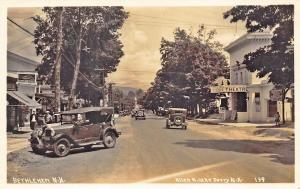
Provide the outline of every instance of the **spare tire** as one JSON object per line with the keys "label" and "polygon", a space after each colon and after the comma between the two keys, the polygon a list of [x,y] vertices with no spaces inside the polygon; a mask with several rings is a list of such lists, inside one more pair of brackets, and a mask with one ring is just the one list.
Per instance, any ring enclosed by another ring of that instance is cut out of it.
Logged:
{"label": "spare tire", "polygon": [[174,119],[174,124],[178,126],[182,124],[183,122],[183,118],[180,116],[175,116]]}

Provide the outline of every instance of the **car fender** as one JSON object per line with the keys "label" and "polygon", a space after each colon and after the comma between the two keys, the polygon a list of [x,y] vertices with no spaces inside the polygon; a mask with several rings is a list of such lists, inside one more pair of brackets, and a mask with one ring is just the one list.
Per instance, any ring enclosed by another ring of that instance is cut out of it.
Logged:
{"label": "car fender", "polygon": [[52,136],[53,143],[57,141],[62,138],[65,138],[69,140],[70,142],[71,143],[77,145],[78,145],[71,137],[63,133],[59,133],[61,134],[58,134],[53,137]]}
{"label": "car fender", "polygon": [[116,131],[116,129],[115,128],[107,127],[103,132],[102,139],[104,135],[104,134],[109,131],[114,133],[116,136],[116,137],[120,137],[118,136],[122,133]]}

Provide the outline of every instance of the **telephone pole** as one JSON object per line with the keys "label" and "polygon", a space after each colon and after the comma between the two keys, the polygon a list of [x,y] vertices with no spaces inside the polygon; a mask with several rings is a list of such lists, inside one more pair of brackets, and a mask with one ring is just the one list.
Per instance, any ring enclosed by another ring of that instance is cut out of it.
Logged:
{"label": "telephone pole", "polygon": [[113,106],[113,88],[112,87],[115,83],[112,82],[108,84],[108,106]]}
{"label": "telephone pole", "polygon": [[56,52],[55,67],[55,112],[60,112],[61,110],[61,93],[60,86],[61,76],[60,78],[61,70],[61,64],[62,46],[63,35],[62,32],[62,27],[63,17],[64,7],[61,7],[61,8],[58,13],[59,20],[59,24],[57,40]]}
{"label": "telephone pole", "polygon": [[[106,102],[105,101],[105,94],[106,96],[105,92],[106,94],[105,89],[105,69],[101,68],[97,68],[93,70],[101,72],[100,73],[101,85],[102,89],[101,91],[102,99],[101,98],[99,104],[101,106],[105,106]],[[101,101],[101,99],[102,100],[102,104]]]}

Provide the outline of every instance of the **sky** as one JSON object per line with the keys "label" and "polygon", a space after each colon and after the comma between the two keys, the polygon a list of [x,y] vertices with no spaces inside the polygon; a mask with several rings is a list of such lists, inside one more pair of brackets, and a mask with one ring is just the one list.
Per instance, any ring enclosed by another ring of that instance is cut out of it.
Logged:
{"label": "sky", "polygon": [[[225,46],[246,32],[246,30],[243,23],[230,23],[228,19],[223,19],[223,13],[232,7],[209,6],[211,7],[199,6],[197,7],[125,7],[125,10],[129,12],[129,17],[125,22],[123,26],[120,30],[121,36],[121,40],[124,46],[123,49],[125,55],[121,59],[117,71],[109,75],[106,82],[114,82],[118,86],[123,86],[146,89],[151,86],[150,83],[154,80],[156,72],[161,68],[159,50],[162,37],[168,40],[173,40],[173,32],[176,27],[183,28],[190,32],[195,33],[200,24],[204,24],[208,30],[215,29],[217,30],[216,40],[220,41]],[[41,57],[36,56],[32,37],[8,21],[8,42],[7,46],[8,50],[36,61],[40,63]],[[41,8],[8,8],[8,17],[12,19],[17,23],[32,32],[36,26],[30,17],[42,13]]]}

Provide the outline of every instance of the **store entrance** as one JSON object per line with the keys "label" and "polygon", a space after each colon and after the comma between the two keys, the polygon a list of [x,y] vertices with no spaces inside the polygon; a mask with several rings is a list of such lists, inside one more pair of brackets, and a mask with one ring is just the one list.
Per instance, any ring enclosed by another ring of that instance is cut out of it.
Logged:
{"label": "store entrance", "polygon": [[243,92],[239,92],[236,94],[237,100],[237,112],[247,112],[247,93]]}

